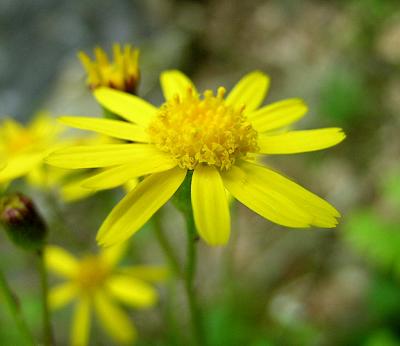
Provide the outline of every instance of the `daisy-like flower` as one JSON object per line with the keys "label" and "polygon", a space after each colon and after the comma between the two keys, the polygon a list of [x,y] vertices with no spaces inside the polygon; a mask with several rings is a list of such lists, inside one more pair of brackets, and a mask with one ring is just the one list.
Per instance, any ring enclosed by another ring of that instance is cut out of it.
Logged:
{"label": "daisy-like flower", "polygon": [[167,273],[163,267],[151,266],[138,266],[116,267],[122,257],[125,247],[117,246],[105,249],[96,255],[89,255],[79,260],[58,246],[47,246],[45,253],[45,259],[48,269],[67,281],[51,289],[49,293],[49,304],[52,309],[58,309],[75,300],[75,306],[71,331],[71,346],[84,346],[88,344],[90,331],[91,315],[94,311],[105,331],[116,341],[124,344],[132,342],[137,337],[137,332],[129,317],[121,308],[118,303],[119,302],[134,308],[149,308],[157,302],[157,292],[149,282],[157,282],[165,279]]}
{"label": "daisy-like flower", "polygon": [[22,125],[11,118],[7,118],[0,122],[0,157],[4,158],[4,166],[0,173],[0,184],[5,184],[17,178],[31,174],[42,167],[43,160],[49,153],[49,149],[55,147],[59,142],[59,136],[63,130],[62,126],[46,113],[38,113],[26,127]]}
{"label": "daisy-like flower", "polygon": [[210,89],[200,95],[188,77],[177,71],[166,71],[161,76],[161,83],[166,101],[158,108],[135,96],[105,88],[96,90],[94,95],[103,106],[127,121],[78,117],[65,117],[61,120],[70,126],[99,132],[110,136],[136,142],[123,144],[70,148],[53,153],[48,159],[49,164],[67,168],[109,167],[107,170],[84,181],[83,185],[97,190],[115,187],[134,177],[146,176],[112,211],[101,226],[97,238],[100,245],[108,246],[124,241],[141,228],[158,209],[169,200],[183,182],[189,171],[193,173],[191,183],[191,197],[195,223],[200,236],[210,245],[222,245],[228,241],[230,232],[230,216],[226,190],[235,198],[252,210],[275,223],[289,227],[302,228],[313,226],[328,228],[335,227],[340,213],[327,202],[269,168],[257,163],[254,159],[254,155],[290,154],[321,150],[337,144],[346,137],[340,128],[332,128],[298,131],[287,131],[286,127],[298,120],[306,113],[307,107],[301,99],[288,99],[259,108],[269,87],[269,77],[258,71],[248,74],[238,82],[231,92],[225,98],[225,88],[220,87],[215,95]]}
{"label": "daisy-like flower", "polygon": [[122,48],[120,44],[114,44],[113,49],[113,59],[110,61],[102,48],[98,47],[94,48],[95,59],[92,61],[89,56],[82,52],[79,53],[78,56],[87,73],[87,84],[91,89],[95,89],[104,86],[134,94],[136,93],[140,77],[139,64],[138,65],[139,55],[139,50],[130,45],[126,45]]}

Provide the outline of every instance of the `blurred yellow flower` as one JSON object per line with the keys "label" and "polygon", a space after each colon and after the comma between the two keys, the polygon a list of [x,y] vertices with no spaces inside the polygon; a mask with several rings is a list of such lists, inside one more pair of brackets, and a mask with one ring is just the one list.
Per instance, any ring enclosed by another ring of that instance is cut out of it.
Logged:
{"label": "blurred yellow flower", "polygon": [[114,44],[113,49],[113,60],[110,62],[104,50],[99,47],[94,48],[95,59],[92,61],[89,56],[82,52],[79,52],[78,56],[87,73],[87,84],[91,89],[95,89],[104,86],[134,94],[136,93],[140,77],[139,64],[138,65],[139,51],[130,45],[126,45],[122,48],[120,44]]}
{"label": "blurred yellow flower", "polygon": [[75,300],[75,307],[71,331],[71,345],[76,346],[88,345],[92,311],[94,311],[105,331],[116,341],[123,344],[130,343],[136,338],[137,332],[129,317],[119,306],[117,302],[123,303],[134,308],[148,308],[155,305],[157,301],[157,291],[147,282],[154,282],[164,280],[167,273],[164,267],[152,266],[142,266],[116,267],[124,253],[125,247],[120,245],[102,250],[99,254],[87,256],[79,260],[58,246],[47,246],[45,253],[45,259],[48,270],[67,280],[49,291],[49,304],[52,309],[58,309]]}
{"label": "blurred yellow flower", "polygon": [[5,161],[5,167],[0,173],[0,184],[8,183],[17,178],[28,175],[38,169],[43,168],[43,159],[49,154],[49,150],[54,148],[59,142],[59,137],[64,128],[46,113],[41,113],[37,114],[29,124],[25,127],[11,118],[7,118],[1,121],[0,126],[0,157],[3,157]]}
{"label": "blurred yellow flower", "polygon": [[278,224],[289,227],[302,228],[313,226],[328,228],[336,227],[339,212],[327,202],[276,172],[257,163],[254,156],[261,154],[291,154],[320,150],[336,145],[346,137],[340,128],[331,128],[297,131],[287,130],[287,126],[299,120],[307,111],[307,107],[301,99],[287,99],[259,108],[265,97],[269,84],[269,77],[258,71],[252,72],[241,79],[227,96],[224,88],[219,88],[216,96],[209,89],[201,96],[191,81],[179,71],[166,71],[161,76],[161,83],[166,101],[159,109],[136,96],[106,88],[97,89],[94,95],[105,108],[122,117],[125,121],[79,117],[62,117],[63,123],[79,128],[98,132],[113,137],[137,142],[133,143],[73,147],[54,152],[47,160],[52,165],[68,168],[108,167],[105,171],[84,181],[84,186],[96,189],[104,189],[118,186],[133,178],[149,175],[117,205],[102,224],[97,237],[99,244],[107,246],[123,241],[139,230],[160,207],[168,201],[181,185],[189,171],[193,174],[191,184],[191,196],[195,223],[200,236],[210,245],[222,245],[228,241],[230,233],[230,215],[225,188],[238,200],[260,215]]}
{"label": "blurred yellow flower", "polygon": [[[97,190],[82,186],[82,181],[97,173],[101,173],[104,169],[84,169],[77,172],[71,172],[71,170],[62,169],[57,167],[52,167],[48,166],[49,170],[37,170],[29,175],[29,182],[31,185],[46,189],[50,188],[57,191],[61,199],[65,202],[70,203],[87,198],[99,191]],[[73,144],[86,145],[91,145],[123,143],[124,142],[109,137],[95,134],[95,136],[80,137],[76,137]],[[134,188],[137,184],[138,180],[134,178],[123,185],[125,191],[128,192]]]}

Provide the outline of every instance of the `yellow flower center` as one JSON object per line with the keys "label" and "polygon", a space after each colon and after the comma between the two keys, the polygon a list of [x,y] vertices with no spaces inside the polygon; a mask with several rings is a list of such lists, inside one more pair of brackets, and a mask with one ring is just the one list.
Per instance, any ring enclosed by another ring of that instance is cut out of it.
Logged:
{"label": "yellow flower center", "polygon": [[109,269],[101,259],[97,256],[90,255],[85,258],[80,262],[80,267],[76,279],[77,283],[83,293],[84,292],[89,293],[98,288],[102,286],[106,280],[109,274]]}
{"label": "yellow flower center", "polygon": [[197,164],[203,163],[214,166],[221,170],[228,170],[238,158],[243,157],[250,153],[258,151],[257,140],[257,133],[243,114],[244,107],[237,109],[224,102],[225,88],[219,87],[216,97],[211,90],[205,91],[201,99],[190,87],[184,97],[177,96],[166,102],[161,106],[158,114],[150,125],[148,130],[152,141],[159,149],[172,155],[177,161],[181,168],[193,170]]}

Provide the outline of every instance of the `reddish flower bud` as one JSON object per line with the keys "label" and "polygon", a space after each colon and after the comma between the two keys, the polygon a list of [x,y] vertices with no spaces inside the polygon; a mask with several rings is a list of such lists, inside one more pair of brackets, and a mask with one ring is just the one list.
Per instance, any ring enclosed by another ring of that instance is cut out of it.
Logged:
{"label": "reddish flower bud", "polygon": [[47,228],[43,219],[37,211],[35,206],[30,198],[19,193],[18,193],[0,198],[0,222],[3,226],[11,240],[15,243],[14,244],[28,250],[36,250],[41,249],[44,245],[47,232]]}

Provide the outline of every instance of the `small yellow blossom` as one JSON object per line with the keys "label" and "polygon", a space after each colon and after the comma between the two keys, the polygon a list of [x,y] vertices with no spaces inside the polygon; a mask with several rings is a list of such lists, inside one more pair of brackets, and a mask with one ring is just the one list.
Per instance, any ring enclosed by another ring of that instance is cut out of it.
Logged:
{"label": "small yellow blossom", "polygon": [[102,48],[98,47],[94,48],[95,59],[92,61],[89,56],[82,52],[79,53],[78,56],[86,71],[87,75],[87,84],[91,89],[95,89],[104,86],[134,94],[136,94],[140,76],[139,66],[138,62],[139,56],[139,50],[130,45],[126,45],[122,48],[120,44],[114,44],[113,49],[113,59],[111,62]]}
{"label": "small yellow blossom", "polygon": [[94,94],[102,106],[122,117],[125,121],[79,117],[65,117],[61,120],[70,126],[102,133],[109,136],[134,142],[121,144],[73,147],[54,152],[48,159],[49,164],[71,169],[101,167],[108,168],[83,182],[85,186],[96,189],[110,188],[120,185],[133,178],[147,176],[113,209],[100,228],[97,239],[101,245],[109,246],[123,241],[139,230],[159,208],[169,200],[185,179],[188,173],[192,174],[191,195],[195,224],[200,236],[210,245],[222,245],[228,241],[230,233],[230,215],[226,189],[236,199],[260,215],[280,225],[297,228],[317,227],[330,228],[336,226],[339,212],[327,202],[281,175],[257,162],[258,155],[291,154],[321,150],[338,144],[346,137],[340,128],[331,128],[296,131],[288,130],[288,126],[302,118],[307,111],[307,107],[301,99],[288,99],[260,107],[268,90],[269,77],[257,70],[243,77],[227,95],[225,88],[220,87],[216,94],[208,90],[201,95],[188,77],[178,71],[166,71],[161,76],[161,83],[166,101],[158,108],[133,95],[107,88],[97,89]]}
{"label": "small yellow blossom", "polygon": [[5,184],[17,178],[28,175],[39,169],[43,168],[42,161],[49,154],[49,150],[52,149],[59,144],[59,137],[63,130],[62,126],[46,113],[38,113],[31,122],[25,127],[11,118],[6,118],[0,122],[0,157],[4,158],[4,166],[0,173],[0,184]]}
{"label": "small yellow blossom", "polygon": [[71,346],[84,346],[88,344],[91,324],[91,312],[94,311],[105,331],[116,341],[123,344],[130,343],[136,338],[137,332],[129,317],[119,306],[119,302],[134,308],[148,308],[155,305],[157,301],[157,291],[147,282],[155,282],[165,280],[166,272],[163,267],[151,266],[138,266],[116,267],[124,253],[125,247],[121,245],[105,249],[98,254],[85,256],[80,261],[58,246],[47,246],[45,253],[45,259],[48,270],[67,280],[51,289],[48,298],[51,309],[58,309],[73,301],[75,302],[75,307],[71,331]]}

